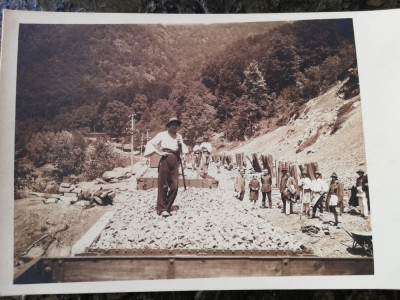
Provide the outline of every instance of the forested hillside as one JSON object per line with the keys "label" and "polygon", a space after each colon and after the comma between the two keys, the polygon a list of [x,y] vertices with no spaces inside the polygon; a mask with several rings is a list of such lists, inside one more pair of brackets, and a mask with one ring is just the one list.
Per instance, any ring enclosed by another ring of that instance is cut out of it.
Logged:
{"label": "forested hillside", "polygon": [[184,122],[182,132],[191,142],[205,133],[217,133],[229,140],[243,140],[284,123],[295,114],[306,101],[327,91],[349,67],[356,65],[352,20],[332,20],[302,21],[290,23],[263,23],[192,25],[21,25],[18,58],[16,149],[23,149],[34,132],[69,130],[105,131],[112,137],[131,137],[126,130],[129,125],[129,114],[136,113],[136,129],[143,133],[148,129],[153,133],[163,128],[168,117],[176,115]]}

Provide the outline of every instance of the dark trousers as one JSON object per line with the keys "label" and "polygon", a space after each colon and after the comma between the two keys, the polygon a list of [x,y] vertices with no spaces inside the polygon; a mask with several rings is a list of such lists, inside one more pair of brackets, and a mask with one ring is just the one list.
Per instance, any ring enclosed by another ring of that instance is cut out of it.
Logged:
{"label": "dark trousers", "polygon": [[314,217],[318,208],[319,208],[321,214],[322,212],[323,214],[323,202],[325,198],[324,194],[323,196],[322,194],[319,199],[317,201],[313,207],[313,215]]}
{"label": "dark trousers", "polygon": [[[288,194],[282,193],[281,192],[281,197],[283,205],[283,212],[286,212],[286,200],[291,198],[290,197]],[[290,213],[293,213],[293,204],[290,200]]]}
{"label": "dark trousers", "polygon": [[262,192],[262,206],[265,206],[266,202],[266,197],[268,197],[269,206],[270,208],[272,207],[271,192],[271,191],[269,192]]}
{"label": "dark trousers", "polygon": [[163,157],[160,160],[158,172],[158,187],[157,208],[157,213],[160,214],[164,211],[170,211],[178,192],[179,168],[179,161],[176,155],[171,154]]}
{"label": "dark trousers", "polygon": [[240,191],[240,195],[238,197],[239,200],[243,200],[244,198],[245,191]]}

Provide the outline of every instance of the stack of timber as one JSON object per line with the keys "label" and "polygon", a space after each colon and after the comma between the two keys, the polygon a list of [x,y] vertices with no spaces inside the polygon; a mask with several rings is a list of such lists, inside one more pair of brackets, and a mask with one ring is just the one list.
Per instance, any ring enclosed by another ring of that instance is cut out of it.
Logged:
{"label": "stack of timber", "polygon": [[298,166],[289,162],[285,162],[279,161],[278,163],[278,167],[277,182],[279,187],[281,180],[281,179],[283,175],[282,172],[282,170],[287,170],[294,179],[296,184],[296,189],[298,189],[298,179],[299,177]]}
{"label": "stack of timber", "polygon": [[60,194],[54,194],[34,192],[30,192],[29,194],[44,198],[43,203],[47,204],[51,203],[55,203],[74,204],[82,206],[88,206],[93,204],[102,205],[109,205],[113,203],[113,200],[117,193],[111,190],[105,191],[101,188],[97,191],[93,193],[89,191],[84,191],[73,184],[64,182],[62,182],[59,189]]}
{"label": "stack of timber", "polygon": [[260,158],[264,169],[267,169],[271,175],[272,176],[276,176],[276,174],[273,163],[273,159],[271,154],[267,154],[269,155],[261,155]]}
{"label": "stack of timber", "polygon": [[315,172],[318,171],[318,163],[316,162],[310,162],[312,163],[308,163],[299,166],[301,172],[306,171],[309,175],[310,179],[313,180],[315,179]]}
{"label": "stack of timber", "polygon": [[252,164],[254,171],[258,173],[262,172],[262,169],[256,153],[253,153],[252,156]]}
{"label": "stack of timber", "polygon": [[236,164],[239,169],[240,169],[244,167],[244,153],[237,153],[235,154]]}

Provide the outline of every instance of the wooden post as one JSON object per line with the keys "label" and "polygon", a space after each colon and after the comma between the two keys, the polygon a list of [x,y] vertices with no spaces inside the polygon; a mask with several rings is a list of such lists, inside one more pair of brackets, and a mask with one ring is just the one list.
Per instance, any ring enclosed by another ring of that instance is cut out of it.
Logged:
{"label": "wooden post", "polygon": [[134,115],[136,114],[132,113],[131,116],[131,158],[130,156],[131,160],[131,173],[133,173],[133,142],[134,126]]}

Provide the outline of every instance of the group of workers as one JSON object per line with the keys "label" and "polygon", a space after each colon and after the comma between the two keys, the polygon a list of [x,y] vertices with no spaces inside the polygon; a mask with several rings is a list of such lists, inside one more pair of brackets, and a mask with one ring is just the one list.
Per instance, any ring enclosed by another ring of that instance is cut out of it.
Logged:
{"label": "group of workers", "polygon": [[[155,152],[161,156],[158,169],[158,191],[156,212],[164,217],[170,216],[172,206],[177,195],[178,189],[179,166],[183,167],[182,162],[182,156],[187,155],[190,151],[184,143],[182,137],[178,132],[182,123],[178,118],[171,118],[166,124],[166,131],[160,132],[147,143],[144,155],[149,155]],[[283,211],[286,215],[293,213],[293,205],[298,199],[298,190],[301,189],[300,201],[302,202],[302,213],[309,216],[312,208],[312,218],[316,217],[317,209],[322,213],[325,205],[335,216],[335,225],[338,225],[338,213],[335,208],[340,204],[340,184],[336,173],[331,174],[331,181],[329,185],[323,180],[319,171],[315,172],[315,179],[311,180],[309,175],[305,170],[301,174],[301,178],[296,181],[287,169],[283,169],[281,178],[278,184],[282,203]],[[262,194],[262,201],[261,208],[267,208],[266,202],[268,198],[268,207],[272,208],[271,192],[272,188],[272,178],[268,169],[264,169],[259,182],[255,174],[249,182],[250,198],[254,208],[258,199],[260,189]],[[193,149],[192,165],[204,177],[208,172],[208,166],[210,161],[211,147],[209,140],[206,136],[201,143],[198,139]],[[358,204],[361,209],[361,215],[367,219],[369,206],[367,201],[368,187],[368,181],[363,171],[359,170],[356,184]],[[234,180],[234,188],[238,199],[243,201],[245,193],[245,169],[240,169]]]}
{"label": "group of workers", "polygon": [[[287,169],[281,169],[282,175],[278,184],[282,203],[282,212],[288,215],[293,213],[293,204],[300,200],[302,204],[301,211],[302,215],[306,215],[311,218],[315,218],[318,210],[322,214],[324,210],[333,213],[335,220],[333,225],[338,226],[338,215],[337,206],[342,207],[343,185],[340,184],[336,172],[332,173],[329,185],[322,179],[321,173],[317,170],[314,174],[316,179],[311,180],[307,171],[301,171],[301,178],[296,181]],[[248,185],[249,191],[249,199],[254,208],[256,203],[259,198],[259,192],[261,189],[262,197],[262,201],[261,208],[266,208],[266,198],[268,198],[269,208],[272,208],[271,194],[272,178],[267,169],[264,169],[259,182],[257,175],[253,175]],[[363,218],[368,219],[369,213],[368,180],[363,170],[357,170],[358,177],[356,183],[358,204]],[[234,180],[234,187],[237,198],[242,201],[244,198],[246,188],[245,179],[245,170],[241,168]]]}
{"label": "group of workers", "polygon": [[192,153],[189,154],[189,160],[190,158],[190,154],[192,155],[192,159],[191,160],[193,168],[193,169],[197,171],[199,175],[200,176],[204,178],[208,173],[208,168],[210,161],[210,157],[212,149],[212,146],[207,136],[205,136],[202,140],[198,139],[196,140]]}

